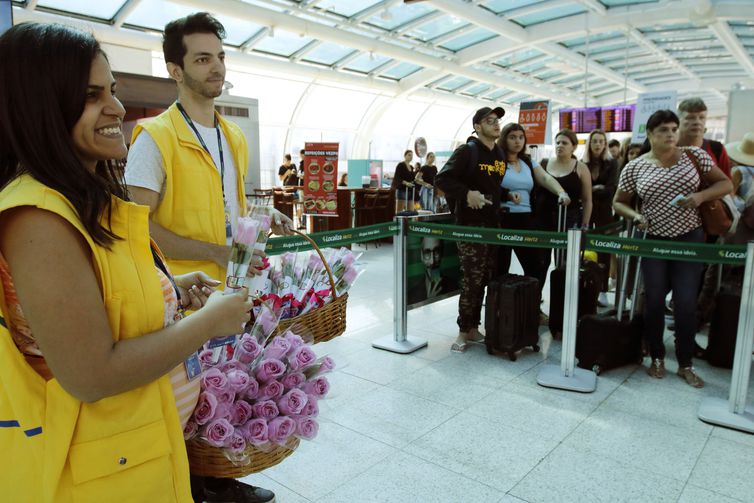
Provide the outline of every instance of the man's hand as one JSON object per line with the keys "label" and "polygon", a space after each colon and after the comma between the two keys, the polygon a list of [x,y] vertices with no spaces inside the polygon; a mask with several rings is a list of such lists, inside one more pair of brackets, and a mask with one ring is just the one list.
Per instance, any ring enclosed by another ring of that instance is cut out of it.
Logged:
{"label": "man's hand", "polygon": [[471,190],[467,192],[467,204],[469,208],[474,209],[482,209],[486,205],[492,204],[492,201],[485,198],[483,194],[478,191],[471,191]]}
{"label": "man's hand", "polygon": [[292,230],[294,226],[292,220],[277,210],[273,209],[270,213],[271,219],[271,229],[273,233],[280,235],[294,235]]}

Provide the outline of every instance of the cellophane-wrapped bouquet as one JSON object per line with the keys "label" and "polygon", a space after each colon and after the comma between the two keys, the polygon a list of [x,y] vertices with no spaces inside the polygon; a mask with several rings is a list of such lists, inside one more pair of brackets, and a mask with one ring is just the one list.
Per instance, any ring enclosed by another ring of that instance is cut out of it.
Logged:
{"label": "cellophane-wrapped bouquet", "polygon": [[233,463],[243,465],[249,462],[249,445],[266,452],[280,446],[289,446],[294,438],[310,440],[318,433],[318,401],[324,398],[329,390],[329,383],[325,375],[335,367],[331,357],[318,358],[311,347],[311,336],[307,336],[305,327],[295,326],[275,337],[270,337],[277,327],[279,319],[270,308],[263,304],[251,328],[237,338],[236,344],[216,348],[208,347],[200,352],[199,359],[202,367],[200,396],[195,410],[184,431],[184,437],[188,440],[196,437],[212,446],[220,448]]}
{"label": "cellophane-wrapped bouquet", "polygon": [[[275,263],[270,263],[263,272],[264,280],[256,280],[257,288],[250,288],[250,294],[255,298],[257,303],[271,303],[273,309],[280,319],[287,319],[302,315],[325,305],[333,300],[333,290],[322,260],[315,251],[297,253],[289,252],[282,254]],[[356,262],[360,254],[356,255],[350,250],[344,247],[339,249],[323,249],[322,253],[331,269],[335,283],[335,291],[338,296],[345,294],[351,287],[362,271],[356,268]]]}

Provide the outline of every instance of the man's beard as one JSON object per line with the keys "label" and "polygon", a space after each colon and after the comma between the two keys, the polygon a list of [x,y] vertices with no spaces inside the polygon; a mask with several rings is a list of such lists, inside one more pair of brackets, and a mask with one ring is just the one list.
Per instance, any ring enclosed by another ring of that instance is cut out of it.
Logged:
{"label": "man's beard", "polygon": [[193,78],[186,72],[184,72],[184,81],[187,87],[194,92],[206,98],[213,99],[219,97],[222,93],[222,86],[217,90],[210,88],[210,85]]}

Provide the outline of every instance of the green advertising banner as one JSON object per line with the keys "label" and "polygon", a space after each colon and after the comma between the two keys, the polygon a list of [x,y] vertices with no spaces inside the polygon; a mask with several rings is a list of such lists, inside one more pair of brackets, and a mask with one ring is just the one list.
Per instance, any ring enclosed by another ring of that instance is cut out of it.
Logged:
{"label": "green advertising banner", "polygon": [[[321,247],[336,248],[354,243],[375,240],[395,236],[398,228],[397,224],[393,222],[387,222],[363,227],[315,233],[308,235]],[[298,236],[272,237],[268,242],[265,251],[267,255],[275,255],[284,253],[288,251],[298,251],[312,248],[309,242]]]}
{"label": "green advertising banner", "polygon": [[409,234],[417,234],[450,240],[489,244],[501,244],[545,248],[567,248],[567,236],[563,233],[536,231],[524,231],[493,228],[474,227],[420,222],[409,222]]}
{"label": "green advertising banner", "polygon": [[608,236],[587,236],[585,249],[614,254],[625,254],[653,258],[721,264],[741,265],[745,263],[746,255],[746,245],[728,245],[722,246],[710,244],[702,244],[668,241],[642,240]]}

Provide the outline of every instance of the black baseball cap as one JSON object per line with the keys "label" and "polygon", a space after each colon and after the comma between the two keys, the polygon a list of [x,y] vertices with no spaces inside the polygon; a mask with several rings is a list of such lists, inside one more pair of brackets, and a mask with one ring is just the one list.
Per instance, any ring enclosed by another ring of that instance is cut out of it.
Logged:
{"label": "black baseball cap", "polygon": [[504,108],[500,107],[492,108],[488,107],[484,107],[476,111],[473,117],[472,121],[472,125],[479,124],[486,117],[492,113],[495,113],[500,120],[505,114]]}

